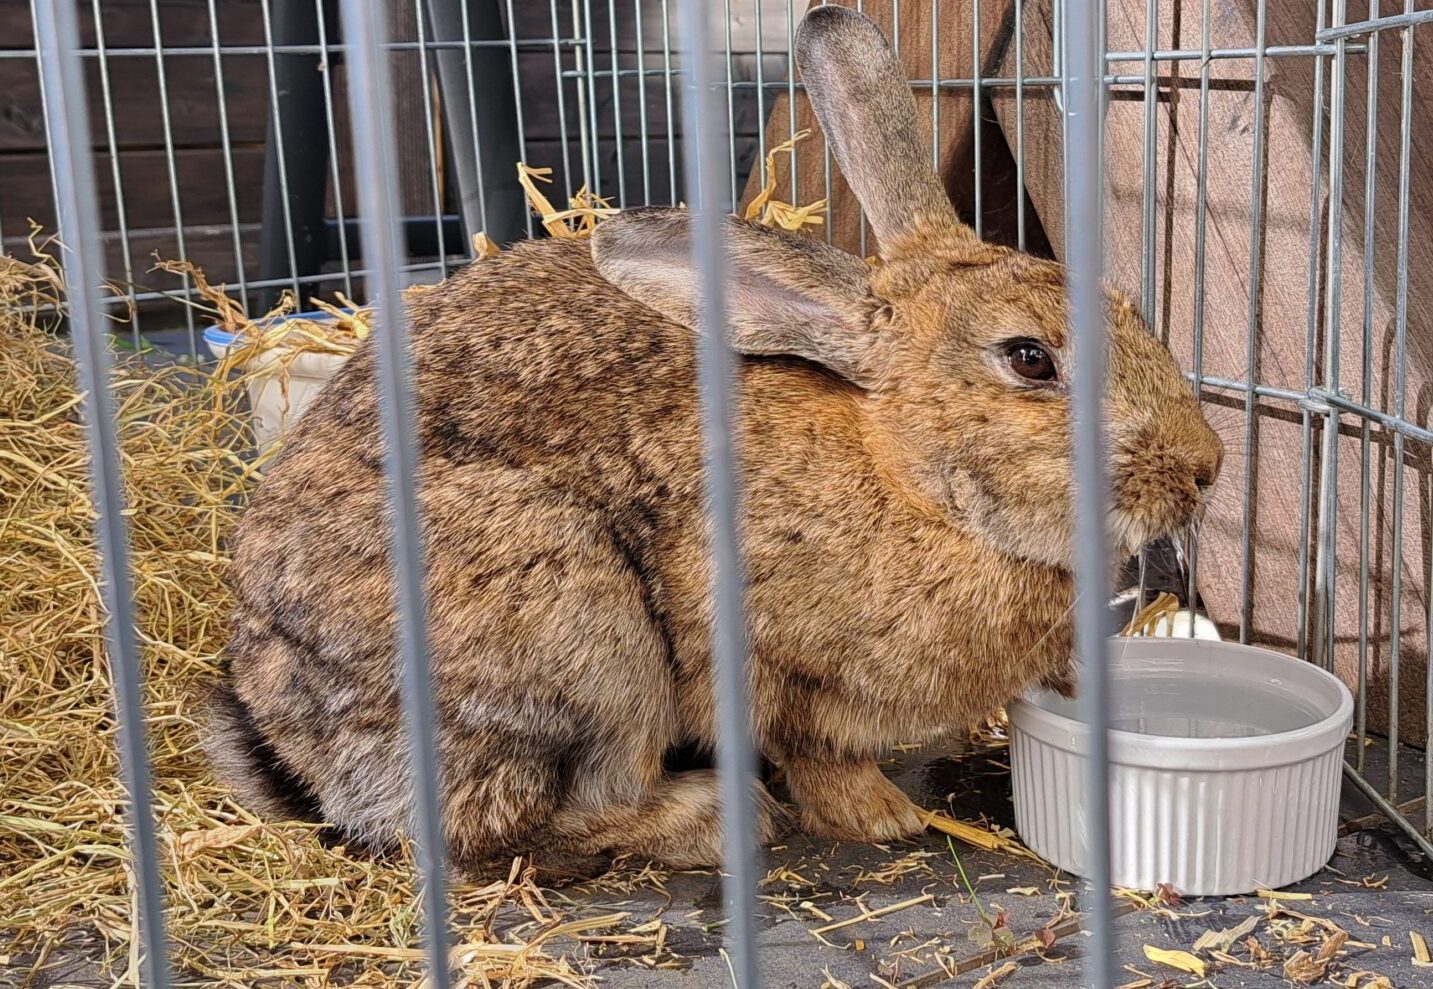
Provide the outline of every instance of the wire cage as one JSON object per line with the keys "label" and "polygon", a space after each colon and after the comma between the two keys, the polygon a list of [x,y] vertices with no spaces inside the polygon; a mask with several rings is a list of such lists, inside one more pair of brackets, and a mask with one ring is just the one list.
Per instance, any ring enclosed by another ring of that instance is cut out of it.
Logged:
{"label": "wire cage", "polygon": [[[1075,385],[1081,656],[1099,656],[1106,624],[1102,519],[1100,278],[1127,290],[1184,368],[1229,451],[1219,490],[1196,536],[1177,548],[1183,596],[1231,638],[1291,653],[1337,673],[1358,699],[1345,777],[1424,854],[1433,858],[1433,762],[1423,755],[1433,731],[1433,592],[1433,312],[1418,301],[1433,295],[1433,118],[1418,80],[1433,78],[1432,6],[1413,0],[1105,0],[874,0],[859,4],[891,37],[929,127],[931,159],[960,215],[988,240],[1066,262],[1081,378]],[[59,233],[72,296],[67,313],[84,389],[123,763],[131,796],[135,888],[149,986],[166,986],[166,950],[112,405],[103,387],[108,317],[128,318],[116,337],[204,360],[202,313],[173,301],[200,297],[193,277],[152,271],[152,255],[190,260],[256,313],[289,292],[300,302],[338,292],[376,303],[380,326],[403,327],[402,289],[440,280],[478,256],[481,234],[500,244],[546,234],[519,185],[516,163],[551,170],[553,199],[584,188],[616,208],[687,203],[699,212],[706,327],[725,322],[716,217],[751,201],[770,181],[793,203],[828,202],[816,236],[865,257],[874,237],[817,131],[780,156],[771,151],[816,125],[789,53],[807,2],[664,0],[92,0],[88,3],[0,0],[0,234],[6,254],[24,253],[34,224]],[[717,583],[716,628],[733,921],[725,931],[739,985],[758,985],[747,768],[754,764],[744,726],[742,602],[727,351],[710,340],[702,352]],[[423,626],[411,400],[403,333],[375,334],[394,523],[402,664],[420,798],[418,835],[426,917],[446,914]],[[1113,986],[1109,904],[1094,898],[1085,985]],[[450,983],[443,925],[428,924],[431,986]],[[1102,839],[1104,777],[1091,777],[1090,832]],[[1094,724],[1104,724],[1099,662],[1085,687]]]}

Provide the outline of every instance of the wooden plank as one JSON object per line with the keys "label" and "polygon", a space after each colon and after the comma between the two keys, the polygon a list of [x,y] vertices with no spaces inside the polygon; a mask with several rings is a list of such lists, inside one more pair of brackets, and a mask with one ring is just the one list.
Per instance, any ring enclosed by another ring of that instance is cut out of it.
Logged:
{"label": "wooden plank", "polygon": [[[533,139],[561,137],[557,84],[551,55],[539,53],[519,55],[519,72],[525,137]],[[618,89],[620,116],[610,75],[596,78],[591,95],[599,137],[615,137],[619,118],[623,137],[639,137],[642,118],[641,88],[635,75],[624,76]],[[680,79],[673,78],[673,118],[669,121],[666,114],[666,80],[662,73],[645,77],[648,136],[682,133]],[[769,91],[763,101],[758,100],[755,88],[737,88],[732,92],[733,132],[741,136],[755,136],[762,128],[761,103],[768,109],[776,103],[777,95]],[[579,84],[576,78],[565,78],[562,89],[569,134],[579,134],[578,109]],[[744,84],[756,79],[756,55],[745,53],[732,56],[733,81]],[[767,55],[764,61],[764,82],[784,80],[785,55]],[[618,63],[624,72],[637,69],[636,55],[622,55]],[[649,71],[662,68],[662,63],[648,58],[645,68]],[[599,58],[599,68],[609,71],[610,61]],[[570,71],[573,67],[570,58],[564,68]]]}
{"label": "wooden plank", "polygon": [[[214,62],[207,56],[169,56],[165,60],[172,134],[176,145],[217,145],[221,140]],[[109,64],[110,103],[115,121],[115,136],[120,148],[157,148],[165,139],[155,61],[147,59],[112,59]],[[38,70],[30,60],[0,59],[0,152],[44,149],[44,118]],[[269,108],[268,65],[263,55],[230,54],[222,67],[231,143],[262,142],[267,135]],[[524,137],[538,140],[562,137],[555,70],[548,54],[519,54],[519,91],[522,96]],[[639,136],[642,123],[641,80],[625,75],[619,88],[622,136]],[[96,148],[108,148],[99,63],[87,59],[85,72]],[[650,75],[646,81],[646,119],[649,135],[665,135],[669,128],[666,118],[666,79]],[[618,129],[618,109],[609,77],[597,81],[594,91],[598,136],[612,139]],[[733,99],[737,135],[752,136],[761,128],[756,90],[738,90]],[[577,79],[562,80],[568,132],[577,134]],[[347,118],[347,94],[342,83],[342,63],[332,68],[335,117]],[[743,54],[731,62],[738,83],[755,78],[755,55]],[[394,56],[394,70],[416,77],[417,53]],[[781,79],[785,64],[781,56],[767,56],[767,81]],[[636,56],[623,56],[622,70],[636,69]],[[681,134],[681,113],[674,113],[671,129]],[[408,120],[421,111],[421,102],[408,105]],[[674,91],[674,110],[680,99]],[[768,107],[776,98],[768,94]]]}
{"label": "wooden plank", "polygon": [[[164,137],[155,64],[149,59],[114,60],[110,67],[111,93],[117,143],[121,149],[161,149]],[[173,140],[180,147],[219,146],[221,141],[212,63],[207,59],[172,57],[167,60]],[[42,151],[46,146],[38,77],[30,61],[0,60],[0,152]],[[236,147],[266,140],[269,110],[267,65],[261,56],[229,56],[224,61],[224,85],[231,143]],[[525,136],[532,142],[556,141],[562,134],[550,57],[538,53],[520,56]],[[431,191],[427,176],[429,159],[415,54],[395,59],[409,78],[407,112],[403,116],[410,133],[404,145],[410,152],[403,175],[411,182],[405,197],[406,209],[431,208]],[[668,132],[664,79],[656,78],[647,80],[648,135],[663,140]],[[346,171],[349,157],[344,66],[333,67],[337,148]],[[622,138],[632,141],[640,137],[641,106],[635,79],[623,79],[621,106]],[[597,133],[602,139],[613,139],[618,131],[611,81],[602,79],[596,89]],[[738,93],[733,105],[738,138],[752,138],[759,130],[758,102],[752,89]],[[92,117],[97,148],[107,152],[98,64],[88,63]],[[567,79],[564,86],[568,131],[577,136],[577,80]],[[734,63],[739,79],[754,77],[754,56],[744,56]],[[767,58],[773,77],[778,77],[781,58]],[[669,129],[680,135],[680,119]],[[154,181],[167,181],[161,172]]]}
{"label": "wooden plank", "polygon": [[[171,56],[164,59],[172,136],[177,146],[218,145],[222,137],[217,109],[218,94],[212,60],[207,57]],[[156,63],[152,58],[111,59],[108,66],[116,139],[119,148],[162,146],[164,133]],[[32,60],[0,59],[0,152],[39,150],[46,146],[38,71]],[[263,55],[226,55],[222,65],[230,141],[237,144],[265,141],[270,112],[267,62]],[[550,55],[528,52],[518,57],[525,137],[537,140],[561,137],[557,80]],[[96,60],[86,60],[87,88],[96,147],[107,148],[101,69]],[[620,120],[623,136],[638,136],[642,119],[638,79],[625,76],[620,87]],[[618,118],[610,78],[600,78],[594,88],[597,134],[604,138],[616,136]],[[665,78],[646,78],[648,134],[667,134]],[[734,96],[737,134],[755,135],[760,127],[755,90],[744,90]],[[569,132],[578,134],[578,79],[563,79],[562,93]],[[406,53],[394,57],[394,74],[406,77],[410,88],[417,84],[418,54]],[[332,69],[336,118],[347,118],[347,100],[342,63]],[[743,55],[734,60],[735,78],[742,82],[754,78],[755,56]],[[782,78],[783,57],[767,57],[768,79]],[[636,68],[635,57],[623,56],[623,70]],[[680,112],[675,112],[670,128],[680,134]],[[422,118],[409,113],[404,118],[422,128]],[[411,99],[407,109],[421,113],[421,104]],[[674,91],[674,111],[681,105]]]}
{"label": "wooden plank", "polygon": [[[0,155],[0,227],[8,237],[24,232],[31,217],[53,232],[55,224],[49,165],[43,151]],[[222,152],[216,148],[180,149],[174,154],[184,225],[223,224],[231,223]],[[133,228],[173,227],[174,221],[165,153],[161,150],[122,151],[119,165],[128,223]],[[239,222],[259,219],[263,148],[247,147],[233,151]],[[117,203],[108,155],[95,155],[95,171],[99,192],[102,227],[106,231],[118,229]]]}
{"label": "wooden plank", "polygon": [[[707,9],[712,19],[713,37],[725,40],[729,28],[733,52],[744,53],[756,52],[759,36],[763,50],[770,52],[784,50],[787,40],[786,3],[776,0],[765,0],[758,15],[757,0],[731,0],[725,3],[710,3]],[[638,5],[630,0],[595,0],[590,4],[593,45],[610,51],[613,35],[609,14],[615,11],[617,43],[620,50],[635,50]],[[514,6],[518,38],[551,38],[551,5],[543,2],[530,2]],[[663,0],[649,0],[641,5],[644,47],[650,51],[661,52]],[[556,0],[559,29],[563,37],[586,37],[585,19],[574,29],[572,16],[573,0]],[[669,18],[671,44],[675,50],[681,46],[674,0],[664,0],[670,9]]]}
{"label": "wooden plank", "polygon": [[[930,80],[932,69],[932,34],[938,28],[939,42],[936,68],[941,79],[969,78],[973,76],[976,29],[969,4],[949,4],[938,11],[939,23],[932,22],[930,5],[909,3],[900,12],[898,45],[902,62],[910,78]],[[975,102],[969,89],[943,89],[937,98],[925,87],[916,88],[917,113],[925,127],[932,118],[932,100],[939,102],[938,169],[962,217],[973,220],[975,192]],[[768,145],[785,140],[793,130],[809,128],[814,132],[795,155],[797,178],[794,198],[803,204],[826,196],[825,144],[804,93],[797,93],[796,120],[792,125],[786,93],[778,94],[767,127]],[[998,131],[987,122],[981,129],[982,170],[979,178],[988,237],[999,242],[1014,242],[1015,196]],[[831,175],[830,231],[833,243],[845,250],[861,251],[861,231],[856,200],[832,162]],[[1011,11],[1010,0],[991,0],[980,7],[979,34],[980,61],[987,74],[1006,44]],[[864,3],[863,9],[890,37],[895,18],[892,2]],[[777,162],[778,189],[791,196],[791,166],[788,159]],[[754,174],[747,184],[744,200],[749,200],[760,187],[761,174]],[[867,239],[867,254],[875,250],[873,239]]]}
{"label": "wooden plank", "polygon": [[[761,18],[756,17],[755,0],[735,0],[730,4],[732,54],[754,54],[759,33],[763,51],[775,54],[785,50],[787,32],[785,14],[779,3],[765,2]],[[106,44],[108,48],[151,48],[155,41],[149,0],[102,0],[101,10]],[[158,0],[161,39],[165,46],[207,47],[213,43],[209,17],[209,0]],[[222,46],[263,46],[262,0],[217,0],[215,7]],[[34,45],[30,0],[0,0],[0,49],[32,49]],[[550,4],[531,0],[513,5],[519,42],[550,42],[553,36]],[[637,50],[636,5],[626,0],[615,0],[617,50],[628,54]],[[643,49],[650,55],[662,56],[662,0],[651,0],[643,5]],[[604,55],[613,49],[608,2],[597,0],[590,5],[593,51]],[[558,38],[565,40],[587,37],[585,19],[574,25],[570,0],[558,0]],[[94,46],[98,37],[88,4],[83,5],[79,20],[83,45]],[[675,15],[669,16],[671,46],[674,59],[681,57]],[[723,7],[713,6],[719,37],[725,39],[726,15]],[[414,31],[393,37],[415,37]]]}
{"label": "wooden plank", "polygon": [[[160,0],[161,35],[165,45],[200,46],[199,52],[165,56],[172,139],[177,146],[181,207],[186,224],[230,223],[223,171],[206,0]],[[650,199],[670,200],[669,149],[681,160],[680,119],[667,120],[664,79],[653,75],[644,82],[627,75],[615,89],[611,78],[597,78],[589,95],[595,114],[601,191],[634,204],[647,200],[642,174],[640,88],[646,89]],[[114,121],[131,228],[160,228],[173,223],[155,57],[114,53],[108,62]],[[54,226],[36,65],[29,59],[0,59],[0,228],[11,236],[25,229],[28,216]],[[235,150],[240,223],[256,220],[262,195],[261,155],[269,124],[268,61],[262,54],[227,54],[222,58],[230,137]],[[551,53],[526,49],[518,55],[529,162],[561,167],[561,129],[557,111],[557,85]],[[406,79],[404,211],[416,215],[433,209],[422,80],[416,75],[417,54],[395,55],[399,75]],[[108,0],[103,7],[108,48],[153,46],[149,0]],[[98,61],[86,60],[98,156],[104,227],[117,226],[115,195],[111,185]],[[744,176],[754,156],[762,102],[751,88],[733,95],[737,172]],[[219,4],[223,44],[262,44],[258,0]],[[734,4],[732,75],[737,82],[756,78],[756,57],[741,50],[755,43],[754,5]],[[348,212],[354,203],[341,61],[333,66],[337,149]],[[0,0],[0,45],[29,46],[29,0]],[[622,70],[636,68],[634,5],[619,5],[617,40]],[[519,37],[550,37],[550,12],[545,5],[519,5]],[[599,3],[593,9],[597,69],[610,69],[606,8]],[[647,67],[660,65],[660,7],[647,4]],[[577,162],[577,79],[564,79],[570,155]],[[409,39],[417,33],[411,0],[393,14],[396,37]],[[777,53],[764,62],[766,79],[780,79],[786,58]],[[571,179],[559,173],[557,183],[567,191],[582,183],[579,169]],[[626,188],[616,189],[619,135]],[[560,33],[571,33],[570,8],[563,8]],[[445,209],[454,197],[443,174]],[[569,50],[564,69],[577,65]],[[91,24],[85,40],[95,41]]]}
{"label": "wooden plank", "polygon": [[[238,298],[239,265],[235,262],[232,231],[227,227],[203,226],[185,228],[186,257],[206,273],[213,283],[234,286],[230,294]],[[135,275],[135,292],[174,291],[183,287],[177,276],[152,270],[156,257],[166,259],[179,257],[178,241],[173,230],[140,230],[132,233],[129,242],[129,254]],[[240,227],[240,256],[247,278],[256,278],[259,243],[259,224],[245,224]],[[111,278],[118,279],[123,270],[124,250],[117,233],[110,233],[104,239],[107,269]],[[183,313],[171,304],[170,322],[183,322]]]}
{"label": "wooden plank", "polygon": [[[218,93],[212,59],[172,55],[164,60],[172,136],[177,146],[218,145],[221,140],[218,112]],[[120,148],[159,147],[164,141],[157,66],[152,58],[111,59],[108,66],[116,142]],[[0,58],[0,152],[43,150],[46,144],[38,71],[33,61]],[[269,109],[268,70],[262,57],[234,56],[224,58],[223,74],[230,139],[234,144],[259,143],[265,140]],[[99,63],[86,59],[87,88],[95,147],[108,149]]]}
{"label": "wooden plank", "polygon": [[[135,293],[175,290],[180,287],[179,277],[152,270],[156,255],[166,259],[178,257],[177,240],[173,229],[141,229],[131,231],[128,246],[128,257],[132,278],[129,282]],[[195,226],[186,228],[184,235],[189,258],[217,283],[237,284],[238,267],[235,262],[232,233],[229,227]],[[106,278],[119,286],[126,282],[125,246],[117,232],[109,232],[101,238]],[[240,252],[248,277],[254,277],[257,263],[259,224],[245,224],[240,227]],[[6,234],[3,245],[4,252],[22,258],[29,257],[29,247],[25,237]],[[165,302],[151,309],[169,310],[168,323],[183,323],[183,313],[173,302]]]}
{"label": "wooden plank", "polygon": [[[102,0],[101,11],[106,46],[110,48],[152,47],[155,42],[150,0]],[[208,0],[159,0],[160,35],[164,46],[210,45],[212,41]],[[220,0],[215,4],[221,44],[230,45],[263,45],[262,0]],[[33,49],[34,39],[29,0],[0,0],[0,49]],[[98,35],[88,3],[81,6],[79,23],[82,45],[93,46]]]}
{"label": "wooden plank", "polygon": [[[8,245],[27,231],[31,216],[53,233],[55,224],[48,164],[42,152],[0,155],[0,224]],[[173,219],[165,156],[160,150],[125,151],[119,160],[130,230],[172,231]],[[185,227],[220,226],[226,229],[232,224],[224,183],[222,153],[215,149],[182,149],[175,154]],[[256,223],[260,217],[262,162],[262,148],[242,148],[235,152],[236,186],[239,222],[243,225]],[[574,174],[570,179],[563,171],[560,141],[537,141],[528,146],[533,163],[550,163],[555,169],[552,197],[555,202],[575,190],[582,182],[576,141],[570,147]],[[647,142],[653,202],[667,202],[670,184],[667,141]],[[112,233],[117,227],[117,211],[107,156],[96,156],[96,172],[101,194],[101,218],[104,229]],[[626,171],[628,199],[634,204],[643,200],[641,142],[627,139],[621,146]],[[614,141],[604,140],[598,146],[604,185],[614,196],[618,144]],[[739,151],[739,168],[749,168],[755,147],[749,144]],[[412,209],[412,215],[431,214],[431,201]],[[354,202],[350,185],[346,205],[351,217]],[[512,189],[518,190],[514,166]]]}
{"label": "wooden plank", "polygon": [[[1253,61],[1224,59],[1211,64],[1202,352],[1205,373],[1245,380],[1252,269],[1257,275],[1255,378],[1261,383],[1303,392],[1309,304],[1310,206],[1315,190],[1322,205],[1328,194],[1326,168],[1314,190],[1315,153],[1310,141],[1315,99],[1310,58],[1268,59],[1264,108],[1266,181],[1253,189]],[[1227,409],[1211,413],[1229,451],[1220,484],[1200,534],[1200,585],[1213,617],[1233,632],[1239,627],[1245,480],[1252,486],[1253,526],[1251,640],[1287,650],[1298,640],[1300,518],[1313,501],[1304,479],[1299,412],[1286,403],[1258,402],[1252,449],[1246,446],[1242,395]],[[1188,367],[1194,342],[1199,115],[1198,65],[1192,62],[1161,65],[1156,140],[1156,329]],[[1375,404],[1391,406],[1395,299],[1400,37],[1392,32],[1382,39],[1376,169],[1369,375]],[[1403,509],[1403,629],[1399,681],[1403,738],[1422,739],[1428,647],[1425,627],[1433,517],[1419,500],[1428,483],[1428,449],[1410,443]],[[1345,105],[1340,383],[1353,398],[1362,398],[1364,327],[1363,253],[1366,61],[1349,58]],[[1111,281],[1138,294],[1142,285],[1143,101],[1114,99],[1106,121],[1106,268]],[[1385,724],[1390,682],[1393,468],[1387,436],[1378,434],[1371,465],[1370,723]],[[1339,446],[1336,613],[1337,668],[1346,681],[1357,684],[1360,557],[1361,448],[1356,418],[1346,416]],[[1030,93],[1025,106],[1027,185],[1055,245],[1063,228],[1059,114],[1047,93]],[[1427,423],[1433,383],[1433,312],[1416,303],[1410,306],[1407,394],[1410,414]],[[1410,300],[1426,299],[1433,290],[1433,187],[1414,180],[1410,207]],[[1271,0],[1266,16],[1269,44],[1308,44],[1315,34],[1314,10],[1298,0]],[[1254,39],[1255,0],[1212,0],[1212,46],[1249,46]],[[1145,4],[1140,0],[1117,0],[1110,5],[1109,40],[1112,50],[1143,48]],[[1050,3],[1026,3],[1026,58],[1047,65],[1051,50]],[[1433,104],[1414,101],[1412,175],[1428,174],[1433,164]],[[1199,47],[1198,16],[1160,22],[1160,47]],[[1250,200],[1257,190],[1266,221],[1259,257],[1250,257]],[[1433,49],[1415,46],[1415,78],[1433,78]],[[996,98],[995,111],[1008,134],[1014,130],[1013,98]],[[1321,324],[1316,345],[1320,368],[1329,344]],[[1322,319],[1322,292],[1314,303]]]}

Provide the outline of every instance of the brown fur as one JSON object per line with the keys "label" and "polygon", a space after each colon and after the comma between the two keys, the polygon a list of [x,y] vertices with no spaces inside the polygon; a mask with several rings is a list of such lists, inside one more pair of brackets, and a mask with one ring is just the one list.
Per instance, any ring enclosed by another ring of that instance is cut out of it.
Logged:
{"label": "brown fur", "polygon": [[[999,345],[1014,336],[1042,340],[1069,378],[1063,276],[1060,266],[978,242],[947,207],[897,191],[912,166],[864,144],[846,66],[861,63],[860,90],[891,128],[919,132],[908,90],[875,27],[847,10],[820,7],[803,24],[798,58],[822,105],[855,107],[825,122],[864,202],[879,204],[883,264],[874,270],[815,241],[730,221],[733,344],[745,354],[739,388],[754,739],[762,754],[783,769],[807,830],[845,839],[889,839],[920,828],[913,807],[879,772],[875,760],[890,744],[967,726],[1038,681],[1068,684],[1071,638],[1069,399],[1063,387],[1031,388],[1002,364]],[[718,791],[710,771],[666,772],[663,756],[677,746],[714,744],[708,552],[693,317],[696,295],[683,213],[656,211],[616,217],[600,226],[592,243],[532,242],[468,267],[410,304],[418,392],[429,631],[449,847],[460,866],[515,852],[630,853],[684,867],[721,860]],[[228,676],[211,746],[244,793],[278,768],[350,838],[381,846],[410,824],[411,795],[393,649],[394,624],[372,355],[360,350],[303,418],[236,532],[232,573],[238,600]],[[1189,522],[1218,470],[1220,449],[1176,367],[1125,299],[1111,293],[1108,406],[1114,480],[1113,530],[1125,550]],[[761,837],[770,836],[779,811],[762,791]],[[257,750],[269,764],[237,769]]]}

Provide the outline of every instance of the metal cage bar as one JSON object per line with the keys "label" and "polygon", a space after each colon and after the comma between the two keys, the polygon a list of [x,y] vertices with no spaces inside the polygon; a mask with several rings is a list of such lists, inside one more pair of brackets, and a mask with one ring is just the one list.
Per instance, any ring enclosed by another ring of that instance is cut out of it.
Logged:
{"label": "metal cage bar", "polygon": [[398,652],[414,789],[417,856],[422,879],[422,905],[429,985],[434,989],[447,989],[452,984],[448,950],[445,857],[435,710],[428,663],[423,576],[423,542],[417,497],[418,467],[412,366],[407,349],[407,323],[400,292],[399,261],[403,248],[394,204],[398,201],[397,161],[393,136],[395,127],[387,61],[382,46],[386,33],[383,6],[360,0],[341,0],[342,23],[351,43],[349,97],[354,129],[355,165],[364,253],[373,269],[368,278],[369,293],[378,311],[377,331],[374,336],[380,416],[392,522],[390,556],[394,562]]}
{"label": "metal cage bar", "polygon": [[[96,50],[105,114],[105,132],[111,181],[115,190],[116,221],[121,243],[124,284],[129,287],[135,285],[135,274],[129,234],[128,213],[125,201],[113,107],[113,96],[105,42],[105,35],[99,0],[92,0],[91,11],[96,37]],[[134,342],[139,343],[141,315],[135,312],[131,326]],[[227,129],[221,101],[220,121],[221,137],[225,145],[227,161]],[[216,84],[222,88],[222,76],[218,71],[216,62]],[[231,212],[231,216],[235,216],[234,228],[237,232],[237,215]]]}
{"label": "metal cage bar", "polygon": [[[176,154],[176,146],[173,135],[167,72],[164,59],[161,31],[161,21],[156,0],[150,0],[149,9],[151,15],[155,54],[155,67],[158,90],[158,102],[163,128],[163,145],[165,156],[171,209],[173,217],[177,249],[181,258],[187,254],[185,232]],[[195,336],[195,322],[193,309],[186,307],[185,322],[191,353],[196,349]],[[190,278],[187,273],[181,276],[186,288],[190,288]]]}
{"label": "metal cage bar", "polygon": [[[1205,376],[1204,347],[1208,205],[1208,161],[1210,94],[1211,0],[1202,0],[1200,22],[1200,51],[1204,55],[1199,62],[1198,155],[1196,190],[1196,222],[1194,254],[1194,288],[1192,338],[1192,369],[1195,398],[1201,399]],[[1190,545],[1185,588],[1188,599],[1193,601],[1198,579],[1198,543]]]}
{"label": "metal cage bar", "polygon": [[751,739],[747,693],[744,581],[739,534],[741,481],[735,426],[736,416],[735,361],[727,339],[727,266],[722,231],[723,217],[734,205],[727,201],[727,135],[722,134],[721,92],[714,63],[718,53],[703,0],[680,0],[678,7],[683,54],[691,76],[683,106],[685,166],[695,210],[691,251],[699,277],[699,380],[705,453],[706,492],[711,520],[711,585],[714,603],[712,645],[717,713],[717,753],[724,835],[723,893],[730,914],[725,930],[736,989],[756,989],[760,984],[756,946],[755,907],[757,868],[753,787],[756,765]]}
{"label": "metal cage bar", "polygon": [[1110,847],[1109,696],[1105,631],[1110,574],[1106,514],[1108,483],[1103,420],[1103,395],[1106,363],[1105,310],[1102,287],[1103,219],[1104,8],[1097,0],[1064,0],[1061,12],[1063,51],[1064,200],[1068,207],[1065,228],[1070,332],[1073,354],[1071,401],[1073,424],[1076,605],[1075,650],[1079,666],[1082,719],[1089,730],[1087,779],[1084,788],[1086,878],[1090,900],[1085,909],[1092,938],[1085,963],[1085,983],[1098,989],[1114,986],[1113,926]]}
{"label": "metal cage bar", "polygon": [[[1260,321],[1260,270],[1257,260],[1261,256],[1263,198],[1261,194],[1264,180],[1265,76],[1266,4],[1261,2],[1256,9],[1254,75],[1254,125],[1251,138],[1252,146],[1249,251],[1250,263],[1245,352],[1247,391],[1245,400],[1243,437],[1245,451],[1254,449],[1256,430],[1256,398],[1254,390],[1258,368],[1258,332]],[[1252,596],[1255,515],[1253,473],[1245,470],[1242,515],[1244,530],[1240,554],[1239,598],[1239,642],[1246,643],[1250,640],[1253,607]],[[1194,567],[1191,563],[1191,586],[1194,581]]]}
{"label": "metal cage bar", "polygon": [[99,298],[104,269],[99,236],[99,216],[84,79],[82,72],[76,6],[63,3],[33,5],[33,20],[43,88],[46,124],[60,231],[67,250],[64,256],[68,308],[90,465],[107,652],[114,684],[121,768],[129,803],[128,820],[143,952],[142,975],[150,989],[167,989],[170,983],[160,870],[142,692],[142,664],[134,621],[134,606],[115,405],[110,389],[110,357]]}

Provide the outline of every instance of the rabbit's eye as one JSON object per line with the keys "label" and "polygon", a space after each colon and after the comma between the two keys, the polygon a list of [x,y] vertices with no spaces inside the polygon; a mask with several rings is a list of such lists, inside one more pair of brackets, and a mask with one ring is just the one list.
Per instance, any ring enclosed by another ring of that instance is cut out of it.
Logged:
{"label": "rabbit's eye", "polygon": [[1031,381],[1046,382],[1054,381],[1058,375],[1052,359],[1044,349],[1038,345],[1030,342],[1016,342],[1007,347],[1006,356],[1009,367],[1018,375]]}

